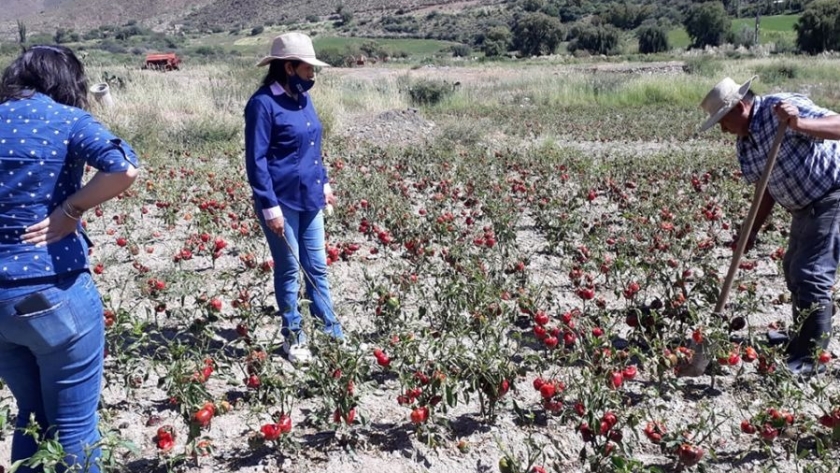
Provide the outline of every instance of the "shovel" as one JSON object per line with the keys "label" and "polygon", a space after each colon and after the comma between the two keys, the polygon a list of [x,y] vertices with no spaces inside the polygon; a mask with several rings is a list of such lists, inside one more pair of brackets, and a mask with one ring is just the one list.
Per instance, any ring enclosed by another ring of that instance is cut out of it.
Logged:
{"label": "shovel", "polygon": [[[713,314],[720,317],[726,318],[723,311],[727,301],[731,287],[738,270],[741,258],[745,251],[753,225],[771,174],[776,162],[781,144],[784,138],[788,123],[782,122],[778,127],[763,173],[756,186],[755,192],[749,212],[740,229],[738,243],[732,257],[728,273],[721,289]],[[702,375],[706,370],[712,358],[711,347],[704,341],[698,344],[692,342],[693,356],[688,362],[678,367],[678,375],[684,377],[694,377]],[[740,316],[730,321],[730,329],[738,330],[746,326],[746,321]]]}

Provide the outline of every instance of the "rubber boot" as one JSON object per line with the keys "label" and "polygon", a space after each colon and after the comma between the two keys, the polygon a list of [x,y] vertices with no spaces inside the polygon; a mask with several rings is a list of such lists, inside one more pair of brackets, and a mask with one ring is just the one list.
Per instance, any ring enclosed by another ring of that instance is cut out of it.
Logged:
{"label": "rubber boot", "polygon": [[785,347],[785,353],[788,360],[801,360],[808,356],[807,344],[802,342],[808,339],[802,338],[803,332],[802,330],[803,326],[802,316],[798,299],[794,294],[791,294],[791,324],[787,329],[786,334],[788,338],[787,344]]}
{"label": "rubber boot", "polygon": [[834,307],[830,300],[816,303],[807,303],[799,300],[801,309],[796,312],[807,314],[804,319],[798,313],[794,320],[794,328],[801,324],[798,333],[793,336],[787,350],[789,360],[813,361],[814,353],[827,349],[831,336]]}

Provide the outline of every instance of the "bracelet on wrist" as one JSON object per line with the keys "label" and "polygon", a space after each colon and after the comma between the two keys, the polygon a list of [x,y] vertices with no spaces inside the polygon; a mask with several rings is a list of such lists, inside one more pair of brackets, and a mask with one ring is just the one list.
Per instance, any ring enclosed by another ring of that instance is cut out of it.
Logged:
{"label": "bracelet on wrist", "polygon": [[84,211],[75,207],[66,200],[61,204],[62,211],[66,214],[65,215],[72,219],[77,221],[81,219]]}

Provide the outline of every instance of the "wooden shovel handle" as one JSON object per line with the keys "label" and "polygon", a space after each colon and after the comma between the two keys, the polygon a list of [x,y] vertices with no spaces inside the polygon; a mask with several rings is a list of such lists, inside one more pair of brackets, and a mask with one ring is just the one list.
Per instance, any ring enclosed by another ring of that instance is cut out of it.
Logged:
{"label": "wooden shovel handle", "polygon": [[748,214],[741,226],[738,243],[732,257],[728,273],[722,287],[714,312],[716,314],[721,315],[728,298],[729,293],[738,269],[741,258],[745,251],[753,225],[771,174],[776,162],[781,144],[784,138],[787,127],[787,122],[781,122],[778,128],[762,175],[756,185],[754,197]]}

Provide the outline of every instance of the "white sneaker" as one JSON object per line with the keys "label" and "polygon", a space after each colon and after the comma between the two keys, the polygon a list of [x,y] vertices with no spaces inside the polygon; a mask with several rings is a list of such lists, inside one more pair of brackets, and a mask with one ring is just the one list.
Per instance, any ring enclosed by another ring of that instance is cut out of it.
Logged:
{"label": "white sneaker", "polygon": [[305,344],[296,344],[292,345],[287,340],[282,347],[283,351],[286,355],[289,362],[296,364],[300,363],[303,364],[309,363],[312,359],[312,353]]}

